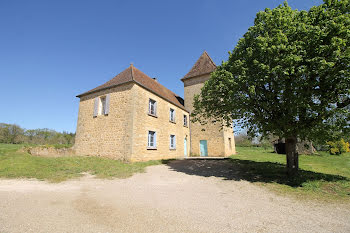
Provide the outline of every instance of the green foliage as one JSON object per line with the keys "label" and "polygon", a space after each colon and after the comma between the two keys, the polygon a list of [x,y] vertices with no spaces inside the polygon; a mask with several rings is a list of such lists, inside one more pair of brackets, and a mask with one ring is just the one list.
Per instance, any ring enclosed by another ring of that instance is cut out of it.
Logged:
{"label": "green foliage", "polygon": [[0,123],[0,142],[7,143],[15,144],[24,142],[23,141],[23,137],[24,130],[19,126],[15,124],[8,124]]}
{"label": "green foliage", "polygon": [[19,145],[5,144],[0,144],[0,177],[9,178],[35,178],[41,180],[47,180],[51,182],[58,182],[73,178],[79,177],[83,175],[83,173],[89,173],[99,178],[126,178],[138,172],[143,172],[147,166],[161,164],[161,161],[154,161],[131,163],[124,163],[119,161],[98,157],[93,157],[75,156],[69,157],[49,158],[32,156],[24,152],[16,152],[23,146]]}
{"label": "green foliage", "polygon": [[237,135],[235,135],[235,144],[236,146],[245,147],[249,147],[253,146],[253,144],[251,138],[249,138],[247,134],[245,133],[247,132],[243,132]]}
{"label": "green foliage", "polygon": [[318,140],[324,142],[333,136],[333,132],[341,132],[338,136],[346,134],[349,130],[350,112],[349,108],[350,100],[350,29],[349,0],[330,0],[319,6],[314,6],[308,11],[292,10],[286,3],[274,9],[267,9],[257,14],[254,24],[240,40],[232,52],[230,52],[228,61],[222,63],[203,87],[200,95],[195,97],[194,105],[195,109],[192,115],[194,121],[205,123],[206,119],[214,119],[219,122],[223,120],[229,125],[233,120],[238,119],[237,124],[244,128],[248,128],[248,135],[255,135],[259,133],[265,135],[274,135],[280,138],[297,138],[314,142]]}
{"label": "green foliage", "polygon": [[10,124],[0,123],[0,143],[6,143],[17,144],[21,143],[32,144],[43,144],[66,145],[70,145],[74,144],[75,133],[70,133],[65,131],[61,132],[56,132],[56,131],[44,128],[45,129],[31,129],[27,130],[22,128],[19,126],[14,124]]}
{"label": "green foliage", "polygon": [[328,141],[327,144],[329,147],[329,153],[332,155],[338,155],[343,153],[350,152],[349,143],[350,142],[345,142],[344,139],[340,139],[342,140],[334,141]]}
{"label": "green foliage", "polygon": [[330,156],[326,152],[322,152],[318,155],[300,155],[301,169],[296,177],[290,178],[285,173],[284,166],[286,162],[283,155],[276,154],[262,148],[256,147],[237,147],[237,154],[230,157],[235,166],[238,166],[239,175],[243,176],[242,178],[252,182],[257,182],[282,194],[289,194],[302,195],[306,197],[332,199],[339,199],[343,200],[345,198],[349,200],[350,190],[350,153],[345,153],[338,156]]}
{"label": "green foliage", "polygon": [[273,143],[270,141],[264,138],[260,138],[258,146],[264,148],[265,150],[273,148]]}

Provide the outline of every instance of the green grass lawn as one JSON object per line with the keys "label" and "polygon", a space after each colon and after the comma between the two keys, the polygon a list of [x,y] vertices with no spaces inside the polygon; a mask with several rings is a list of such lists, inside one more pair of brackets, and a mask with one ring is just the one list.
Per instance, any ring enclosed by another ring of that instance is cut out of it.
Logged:
{"label": "green grass lawn", "polygon": [[[281,155],[272,153],[272,149],[266,149],[254,147],[237,147],[237,154],[232,156],[229,161],[231,162],[238,178],[262,185],[282,194],[294,194],[302,198],[307,197],[318,198],[327,200],[332,199],[344,200],[345,199],[350,200],[350,153],[344,154],[338,156],[325,153],[318,155],[300,155],[299,160],[300,172],[295,178],[289,178],[285,172],[285,166],[286,160],[285,155]],[[99,178],[126,178],[137,172],[144,172],[146,166],[162,164],[162,161],[155,161],[132,163],[124,163],[119,161],[98,157],[88,157],[78,156],[54,158],[49,158],[32,156],[27,153],[16,151],[24,145],[0,144],[0,177],[7,178],[35,178],[41,180],[46,180],[52,182],[59,182],[72,178],[81,177],[83,173],[87,172]]]}
{"label": "green grass lawn", "polygon": [[330,155],[326,152],[322,152],[318,155],[299,155],[299,166],[300,170],[298,175],[293,178],[289,178],[285,172],[286,156],[272,153],[273,149],[267,149],[252,147],[237,147],[237,154],[230,157],[233,164],[239,168],[242,178],[252,182],[256,182],[262,185],[269,187],[278,192],[285,193],[292,193],[301,196],[311,196],[314,198],[350,199],[350,153],[339,155]]}
{"label": "green grass lawn", "polygon": [[137,172],[143,172],[146,166],[161,164],[161,161],[155,161],[131,163],[123,163],[119,161],[97,157],[87,157],[79,156],[51,158],[32,156],[27,153],[16,151],[24,145],[0,144],[0,177],[7,178],[35,178],[41,180],[47,180],[51,182],[58,182],[82,176],[82,173],[87,172],[99,178],[126,178]]}

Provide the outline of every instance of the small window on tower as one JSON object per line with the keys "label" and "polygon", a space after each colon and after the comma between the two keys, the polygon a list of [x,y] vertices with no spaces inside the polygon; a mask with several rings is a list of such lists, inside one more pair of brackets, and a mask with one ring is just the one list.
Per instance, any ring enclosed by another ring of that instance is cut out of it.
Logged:
{"label": "small window on tower", "polygon": [[183,124],[186,128],[188,126],[187,119],[187,115],[183,115]]}

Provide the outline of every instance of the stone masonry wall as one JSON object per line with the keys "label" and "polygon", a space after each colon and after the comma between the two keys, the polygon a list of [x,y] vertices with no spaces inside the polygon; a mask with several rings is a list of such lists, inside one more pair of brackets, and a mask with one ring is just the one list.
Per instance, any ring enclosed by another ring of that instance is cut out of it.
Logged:
{"label": "stone masonry wall", "polygon": [[[77,155],[91,155],[100,156],[128,161],[130,160],[131,150],[131,144],[132,136],[130,132],[132,125],[132,109],[131,105],[132,99],[131,91],[134,84],[130,83],[113,88],[101,91],[85,96],[81,97],[80,101],[75,145],[74,148]],[[97,117],[93,117],[94,107],[94,101],[95,97],[103,96],[110,93],[110,100],[109,115],[98,115]]]}
{"label": "stone masonry wall", "polygon": [[[200,123],[191,123],[190,127],[191,133],[191,155],[200,155],[200,140],[207,140],[208,156],[227,156],[231,155],[235,153],[235,145],[233,131],[233,127],[223,129],[221,124],[217,123],[209,123],[205,125],[201,125]],[[210,74],[194,77],[184,81],[184,92],[185,106],[190,112],[193,111],[193,99],[194,95],[200,93],[201,89],[204,85],[204,82],[210,78]],[[229,145],[229,138],[231,138],[231,148]]]}
{"label": "stone masonry wall", "polygon": [[[183,126],[183,114],[186,114],[188,119],[188,113],[180,108],[172,104],[160,97],[150,92],[139,85],[135,85],[133,89],[134,102],[133,125],[132,136],[133,134],[132,145],[132,161],[138,161],[153,160],[175,158],[184,158],[184,139],[187,138],[187,156],[189,156],[190,146],[190,137],[189,128]],[[149,130],[157,132],[157,149],[155,150],[147,148],[148,138],[148,132]],[[148,114],[149,99],[151,98],[157,102],[157,118]],[[170,135],[172,134],[176,136],[176,149],[170,149]],[[175,109],[175,123],[170,122],[170,108]]]}
{"label": "stone masonry wall", "polygon": [[[143,161],[184,157],[184,139],[187,138],[187,155],[189,155],[190,147],[190,139],[189,128],[183,126],[183,113],[190,119],[187,112],[152,93],[137,84],[129,83],[113,88],[88,95],[81,98],[79,109],[76,140],[74,147],[77,155],[89,155],[100,156],[127,161]],[[94,105],[94,101],[95,97],[103,96],[110,93],[110,104],[108,116],[100,115],[93,117]],[[148,136],[148,130],[157,131],[157,149],[147,150]],[[157,117],[148,115],[149,97],[157,102]],[[170,149],[170,134],[176,135],[176,149]],[[169,115],[170,108],[175,110],[175,123],[170,122]]]}
{"label": "stone masonry wall", "polygon": [[73,148],[59,148],[40,146],[35,146],[37,147],[33,147],[25,148],[25,151],[34,156],[49,157],[59,157],[70,156],[75,155],[75,152]]}
{"label": "stone masonry wall", "polygon": [[223,133],[224,135],[225,153],[226,156],[229,156],[236,153],[235,145],[235,141],[233,129],[233,126],[229,127],[224,127]]}

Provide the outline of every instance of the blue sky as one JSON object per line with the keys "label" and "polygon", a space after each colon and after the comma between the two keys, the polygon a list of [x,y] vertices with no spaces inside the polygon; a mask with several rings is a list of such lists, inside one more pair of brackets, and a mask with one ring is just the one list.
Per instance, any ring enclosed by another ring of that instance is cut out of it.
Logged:
{"label": "blue sky", "polygon": [[[49,128],[57,130],[75,132],[79,102],[76,95],[91,89],[109,80],[129,66],[131,62],[149,76],[158,78],[159,82],[171,90],[183,96],[183,84],[180,80],[189,70],[205,49],[217,64],[228,58],[228,51],[232,50],[239,39],[253,23],[256,13],[267,8],[273,8],[283,3],[283,0],[263,0],[181,1],[144,1],[76,0],[36,1],[0,0],[0,61],[1,99],[0,122],[18,124],[25,128]],[[291,8],[308,9],[313,5],[320,5],[322,0],[289,0]]]}

